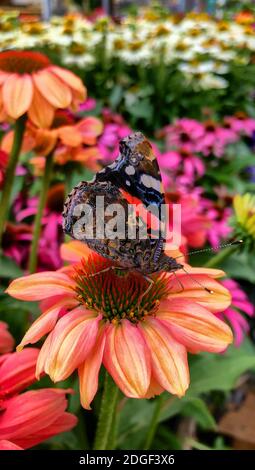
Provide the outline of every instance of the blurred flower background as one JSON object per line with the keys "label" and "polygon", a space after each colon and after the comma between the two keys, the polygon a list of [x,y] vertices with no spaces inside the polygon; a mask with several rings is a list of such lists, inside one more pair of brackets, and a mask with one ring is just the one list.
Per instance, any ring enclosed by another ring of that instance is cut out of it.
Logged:
{"label": "blurred flower background", "polygon": [[[45,449],[92,449],[98,417],[102,417],[101,398],[112,397],[112,414],[119,412],[110,425],[111,435],[100,441],[96,434],[94,449],[255,449],[254,422],[246,423],[247,409],[251,402],[255,414],[255,338],[254,334],[255,232],[255,3],[232,1],[185,2],[169,0],[162,2],[103,2],[109,9],[104,12],[100,1],[26,2],[20,9],[15,2],[4,1],[0,11],[0,382],[0,449],[40,448]],[[146,290],[145,280],[133,275],[123,278],[111,272],[97,279],[87,277],[99,266],[107,267],[108,263],[89,252],[85,245],[65,239],[62,228],[62,212],[65,197],[78,182],[91,179],[96,172],[117,159],[120,139],[139,129],[150,140],[161,170],[167,204],[181,204],[182,214],[182,241],[176,256],[182,254],[193,279],[183,273],[176,279],[155,276],[156,288],[143,300],[142,311],[136,311],[140,293]],[[228,246],[229,240],[243,240],[240,244]],[[165,355],[156,354],[163,347]],[[203,286],[216,294],[211,296]],[[51,3],[51,11],[44,7]]]}

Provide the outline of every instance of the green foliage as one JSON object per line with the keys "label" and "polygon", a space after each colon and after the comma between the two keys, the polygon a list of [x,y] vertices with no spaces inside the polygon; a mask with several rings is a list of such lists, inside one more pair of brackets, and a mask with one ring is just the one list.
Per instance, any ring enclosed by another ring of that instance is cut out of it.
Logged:
{"label": "green foliage", "polygon": [[[255,370],[255,349],[253,344],[247,339],[240,348],[230,347],[227,352],[221,355],[209,354],[205,353],[198,356],[192,356],[190,361],[191,383],[190,387],[185,396],[181,399],[171,396],[166,391],[164,394],[165,400],[163,404],[160,419],[160,423],[168,422],[177,415],[179,416],[190,417],[195,421],[200,429],[212,430],[216,430],[216,422],[208,407],[206,398],[208,393],[212,391],[220,391],[227,393],[235,386],[239,377],[248,370]],[[127,400],[122,410],[120,419],[118,447],[126,449],[142,448],[147,429],[150,424],[156,404],[157,398],[153,400]],[[163,434],[166,429],[165,424],[160,424],[159,429],[159,436],[163,426]],[[157,448],[158,438],[156,435],[152,448]],[[173,448],[178,448],[176,441]],[[169,434],[169,444],[172,438]],[[164,447],[168,449],[172,447]]]}

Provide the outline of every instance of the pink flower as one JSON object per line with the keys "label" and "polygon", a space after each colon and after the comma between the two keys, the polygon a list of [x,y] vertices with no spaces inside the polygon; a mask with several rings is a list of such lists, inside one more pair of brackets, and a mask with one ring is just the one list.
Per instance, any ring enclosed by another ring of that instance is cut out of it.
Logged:
{"label": "pink flower", "polygon": [[0,190],[2,187],[4,182],[5,172],[8,161],[8,154],[4,151],[0,149]]}
{"label": "pink flower", "polygon": [[125,122],[121,115],[113,113],[110,109],[105,108],[102,112],[104,125],[104,129],[102,134],[99,139],[98,144],[99,149],[102,156],[103,156],[104,164],[108,164],[116,158],[119,152],[119,140],[125,137],[131,133],[131,129],[129,127]]}
{"label": "pink flower", "polygon": [[[228,223],[229,218],[232,212],[230,208],[219,208],[215,202],[204,197],[201,188],[197,187],[186,192],[182,191],[176,192],[170,192],[166,193],[166,202],[170,204],[170,210],[173,203],[181,205],[181,230],[184,242],[192,248],[199,248],[203,247],[207,240],[216,249],[222,241],[228,237],[232,230]],[[172,220],[172,215],[170,212],[170,223]]]}
{"label": "pink flower", "polygon": [[232,302],[231,306],[226,309],[223,313],[217,314],[218,317],[222,319],[224,318],[228,320],[230,324],[233,329],[235,338],[235,344],[238,348],[243,341],[245,336],[249,333],[250,328],[249,324],[247,320],[243,314],[245,314],[249,317],[254,317],[255,315],[254,305],[248,300],[247,296],[236,281],[228,279],[221,282],[231,292],[232,296]]}
{"label": "pink flower", "polygon": [[85,101],[80,104],[78,108],[78,112],[86,112],[90,111],[96,107],[96,100],[94,98],[88,97]]}
{"label": "pink flower", "polygon": [[[49,189],[46,206],[42,220],[42,231],[39,243],[39,257],[38,270],[53,269],[57,269],[62,265],[59,250],[59,246],[63,239],[62,222],[62,218],[61,214],[63,205],[64,195],[64,184],[56,184]],[[16,220],[16,224],[8,223],[3,240],[3,247],[5,255],[12,257],[21,268],[26,270],[32,237],[32,222],[37,210],[37,197],[27,198],[21,195],[16,200],[13,207],[14,216]]]}
{"label": "pink flower", "polygon": [[56,434],[72,429],[77,424],[77,418],[70,413],[66,413],[67,401],[65,397],[65,393],[70,393],[70,390],[54,389],[45,389],[28,391],[19,395],[17,394],[36,381],[35,372],[36,364],[40,350],[33,348],[28,349],[3,356],[0,367],[0,450],[19,450],[31,447],[43,441]]}
{"label": "pink flower", "polygon": [[178,150],[180,151],[169,151],[165,153],[159,155],[158,160],[160,168],[163,174],[165,173],[169,178],[173,180],[171,185],[175,182],[182,178],[183,184],[185,180],[189,186],[194,184],[195,179],[199,178],[204,175],[205,171],[205,167],[202,159],[194,154],[188,152],[183,149]]}
{"label": "pink flower", "polygon": [[32,447],[45,440],[55,435],[72,429],[77,423],[77,418],[73,415],[65,411],[67,406],[67,401],[65,396],[68,391],[59,389],[42,389],[36,390],[28,391],[20,395],[15,396],[3,402],[1,406],[0,423],[0,450],[15,449],[15,446],[19,448],[26,449]]}
{"label": "pink flower", "polygon": [[195,144],[195,151],[201,153],[205,156],[212,154],[217,157],[221,157],[224,153],[226,146],[237,141],[239,138],[238,134],[232,129],[230,128],[221,127],[220,125],[212,121],[208,121],[204,123],[204,134],[200,137]]}
{"label": "pink flower", "polygon": [[1,321],[0,322],[0,354],[4,354],[9,352],[12,351],[12,350],[14,346],[14,340],[11,334],[9,333],[7,324]]}
{"label": "pink flower", "polygon": [[169,150],[183,151],[189,154],[194,154],[198,153],[207,156],[212,154],[220,158],[224,153],[226,146],[238,140],[240,131],[239,133],[233,125],[223,126],[213,121],[209,120],[203,123],[190,119],[184,118],[178,120],[172,125],[165,127],[160,133],[160,137],[165,136],[166,140],[166,148]]}
{"label": "pink flower", "polygon": [[[208,234],[208,230],[211,225],[211,222],[206,213],[204,213],[201,207],[200,203],[201,197],[198,191],[194,191],[190,194],[180,193],[175,194],[169,193],[166,194],[166,202],[170,203],[170,208],[172,203],[177,203],[181,205],[181,232],[186,242],[190,247],[195,248],[201,248],[205,243],[207,239]],[[170,222],[171,220],[171,213],[170,215]]]}
{"label": "pink flower", "polygon": [[14,352],[3,357],[0,367],[0,400],[6,399],[18,393],[36,381],[35,372],[36,363],[38,358],[39,353],[39,349],[33,348],[28,348],[20,352]]}
{"label": "pink flower", "polygon": [[255,119],[251,118],[248,117],[239,113],[239,115],[235,116],[227,117],[224,119],[225,127],[230,129],[239,134],[243,134],[249,136],[251,136],[254,131],[255,131]]}
{"label": "pink flower", "polygon": [[174,148],[177,149],[182,146],[186,151],[190,152],[194,152],[194,144],[202,137],[204,133],[204,129],[203,125],[199,122],[195,120],[187,118],[183,118],[175,121],[175,123],[171,125],[167,126],[163,129],[163,133],[166,137],[166,145],[168,149]]}
{"label": "pink flower", "polygon": [[210,225],[208,228],[208,240],[213,248],[217,248],[223,240],[228,239],[232,231],[232,229],[228,223],[232,213],[232,209],[228,207],[219,207],[216,202],[215,202],[203,197],[200,201],[202,211],[207,214],[208,219],[211,221]]}

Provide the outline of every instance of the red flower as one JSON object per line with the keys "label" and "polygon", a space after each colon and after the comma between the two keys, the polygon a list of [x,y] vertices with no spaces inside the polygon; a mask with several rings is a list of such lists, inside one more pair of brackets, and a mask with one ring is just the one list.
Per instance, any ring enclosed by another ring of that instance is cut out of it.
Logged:
{"label": "red flower", "polygon": [[39,350],[34,348],[29,348],[21,352],[8,354],[2,357],[0,368],[0,450],[17,450],[29,448],[43,441],[56,434],[72,429],[77,424],[77,418],[71,414],[66,412],[67,402],[65,394],[70,392],[70,390],[55,389],[45,389],[28,391],[19,395],[16,395],[36,380],[35,371]]}
{"label": "red flower", "polygon": [[1,321],[0,322],[0,354],[8,353],[8,352],[12,351],[12,350],[14,346],[14,340],[8,330],[8,325],[5,323]]}

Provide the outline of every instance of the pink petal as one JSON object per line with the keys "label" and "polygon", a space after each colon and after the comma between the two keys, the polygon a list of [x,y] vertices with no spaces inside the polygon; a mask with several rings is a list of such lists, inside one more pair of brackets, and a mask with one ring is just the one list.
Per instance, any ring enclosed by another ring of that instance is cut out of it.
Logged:
{"label": "pink petal", "polygon": [[187,353],[185,347],[175,340],[165,325],[155,318],[149,318],[138,327],[141,329],[151,352],[152,360],[152,371],[156,380],[164,389],[169,391],[170,393],[178,395],[180,397],[184,395],[189,385],[189,371],[187,359]]}
{"label": "pink petal", "polygon": [[98,387],[98,378],[99,372],[102,362],[105,344],[105,334],[103,330],[100,331],[98,335],[96,342],[93,348],[79,368],[79,372],[80,392],[81,402],[82,406],[86,409],[91,409],[90,405],[97,391]]}
{"label": "pink petal", "polygon": [[30,385],[36,381],[35,372],[36,364],[39,352],[39,349],[32,348],[28,348],[20,352],[15,352],[9,355],[0,368],[0,398],[4,398],[8,395],[12,395],[19,392]]}
{"label": "pink petal", "polygon": [[[67,378],[85,359],[94,345],[96,340],[98,329],[98,323],[102,317],[98,316],[92,316],[92,312],[88,311],[82,307],[77,307],[60,319],[54,329],[47,338],[47,345],[46,349],[42,349],[38,359],[38,363],[37,374],[41,366],[41,354],[45,360],[44,367],[45,372],[50,375],[51,379],[55,382]],[[45,355],[46,350],[47,354]]]}
{"label": "pink petal", "polygon": [[87,246],[86,244],[79,241],[70,241],[72,242],[62,244],[60,248],[61,257],[64,261],[73,262],[79,262],[82,258],[87,259],[88,257],[92,252]]}
{"label": "pink petal", "polygon": [[127,320],[122,320],[120,324],[116,325],[110,324],[106,333],[106,341],[103,361],[106,368],[118,386],[127,397],[141,398],[145,396],[149,387],[150,383],[151,370],[150,355],[142,334],[136,326],[132,324]]}
{"label": "pink petal", "polygon": [[16,350],[21,350],[24,346],[30,343],[33,344],[40,340],[43,336],[49,333],[54,327],[62,310],[75,307],[77,305],[77,301],[74,299],[67,299],[65,298],[60,301],[45,311],[44,311],[42,315],[38,317],[28,330]]}
{"label": "pink petal", "polygon": [[213,314],[200,305],[191,301],[179,300],[173,301],[163,301],[160,305],[160,310],[157,314],[157,318],[165,324],[177,341],[184,345],[190,352],[197,353],[201,351],[216,352],[222,352],[232,342],[233,338],[231,330],[227,324],[220,320]]}
{"label": "pink petal", "polygon": [[6,291],[9,295],[21,300],[41,300],[46,299],[51,296],[64,295],[75,296],[74,289],[76,285],[72,279],[63,273],[57,272],[46,271],[41,273],[37,273],[19,278],[11,282],[11,283]]}

